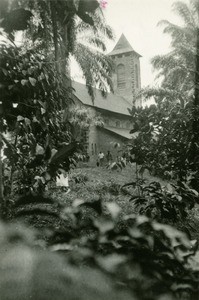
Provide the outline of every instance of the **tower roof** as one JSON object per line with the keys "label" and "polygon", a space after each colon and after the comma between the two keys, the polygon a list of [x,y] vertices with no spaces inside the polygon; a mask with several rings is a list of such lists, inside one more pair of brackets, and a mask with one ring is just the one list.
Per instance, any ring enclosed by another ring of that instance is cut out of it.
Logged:
{"label": "tower roof", "polygon": [[136,52],[132,47],[126,38],[124,34],[122,34],[114,48],[109,54],[110,55],[116,55],[129,52],[133,52],[139,56],[140,57],[142,56]]}

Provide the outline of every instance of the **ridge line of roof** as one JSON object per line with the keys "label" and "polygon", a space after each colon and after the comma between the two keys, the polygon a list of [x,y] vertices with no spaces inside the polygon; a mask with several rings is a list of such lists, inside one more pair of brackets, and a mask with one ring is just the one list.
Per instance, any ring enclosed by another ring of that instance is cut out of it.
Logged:
{"label": "ridge line of roof", "polygon": [[[85,84],[76,81],[72,81],[72,87],[73,87],[75,91],[74,96],[78,99],[85,105],[101,109],[115,113],[124,115],[128,116],[130,115],[129,110],[132,106],[125,98],[120,95],[112,93],[107,93],[107,98],[110,97],[105,103],[106,99],[102,97],[100,89],[93,87],[94,91],[94,95],[95,93],[96,95],[94,102],[95,103],[91,103],[91,96],[89,95]],[[85,97],[85,102],[84,100]]]}

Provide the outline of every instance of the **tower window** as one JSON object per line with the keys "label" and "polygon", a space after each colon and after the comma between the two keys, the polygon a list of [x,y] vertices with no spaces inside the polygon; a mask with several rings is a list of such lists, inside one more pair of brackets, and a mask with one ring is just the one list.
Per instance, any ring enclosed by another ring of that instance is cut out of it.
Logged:
{"label": "tower window", "polygon": [[123,64],[119,64],[117,67],[117,84],[118,88],[122,88],[121,89],[125,88],[126,85],[125,80],[125,66]]}
{"label": "tower window", "polygon": [[135,71],[136,85],[137,89],[139,86],[139,75],[138,70],[138,66],[136,63],[135,67]]}

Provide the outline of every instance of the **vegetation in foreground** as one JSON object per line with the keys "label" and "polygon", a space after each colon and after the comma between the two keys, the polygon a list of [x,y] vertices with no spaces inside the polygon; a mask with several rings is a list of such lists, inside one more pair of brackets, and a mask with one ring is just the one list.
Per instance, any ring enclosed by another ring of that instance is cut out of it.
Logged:
{"label": "vegetation in foreground", "polygon": [[[165,297],[169,299],[197,299],[198,291],[197,240],[198,232],[192,232],[193,221],[190,217],[190,209],[188,209],[189,215],[181,217],[181,203],[176,202],[179,196],[176,192],[170,193],[166,198],[164,188],[160,189],[148,174],[148,181],[142,184],[143,190],[146,194],[147,206],[144,202],[144,196],[139,197],[138,192],[142,185],[127,188],[124,184],[127,178],[132,179],[133,168],[125,169],[121,172],[108,170],[104,168],[84,169],[73,170],[70,176],[70,193],[57,188],[51,189],[48,194],[51,198],[27,196],[15,201],[11,206],[11,211],[15,212],[11,220],[23,221],[39,230],[34,237],[34,244],[49,250],[61,253],[68,263],[80,268],[86,272],[95,269],[109,278],[116,290],[121,288],[130,294],[133,299],[161,299]],[[180,227],[187,230],[187,234],[179,231],[169,224]],[[169,211],[159,223],[159,214]],[[171,217],[174,211],[177,215],[174,222]],[[146,217],[147,211],[151,213],[150,217]],[[154,201],[158,202],[154,207]],[[194,198],[194,194],[189,194]]]}
{"label": "vegetation in foreground", "polygon": [[[68,71],[68,59],[70,54],[76,56],[84,73],[89,91],[93,97],[91,86],[96,83],[101,87],[103,95],[108,85],[111,89],[110,77],[112,63],[98,52],[96,56],[83,44],[78,44],[78,34],[87,30],[95,34],[89,37],[92,44],[104,50],[103,36],[113,37],[109,27],[103,24],[104,18],[97,1],[79,0],[81,1],[12,1],[10,6],[1,0],[1,25],[10,43],[1,47],[2,57],[1,72],[3,100],[1,105],[2,123],[0,136],[4,144],[11,185],[10,195],[2,205],[7,220],[21,221],[38,229],[34,233],[16,225],[0,224],[0,293],[2,299],[26,299],[31,296],[35,299],[125,299],[150,300],[197,299],[199,274],[198,259],[198,236],[193,234],[193,225],[190,221],[191,211],[198,202],[198,113],[198,50],[194,43],[194,32],[198,33],[198,26],[194,21],[199,9],[197,0],[190,0],[191,9],[179,1],[176,7],[185,21],[185,28],[178,27],[166,22],[166,31],[172,34],[174,51],[165,57],[154,58],[154,64],[165,77],[162,86],[156,94],[154,90],[144,92],[149,95],[155,94],[157,106],[144,109],[132,109],[133,132],[139,133],[134,142],[128,145],[126,156],[131,163],[136,163],[136,175],[128,182],[124,182],[126,169],[121,171],[108,171],[106,177],[103,169],[87,170],[86,174],[82,172],[72,174],[71,192],[59,195],[50,189],[45,198],[42,193],[46,185],[55,178],[60,167],[68,171],[75,162],[73,154],[77,149],[77,145],[73,139],[73,131],[67,115],[62,111],[68,111],[71,101],[70,77]],[[159,182],[145,182],[142,177],[144,169],[163,178],[172,179],[168,187],[163,187]],[[22,182],[17,186],[17,191],[21,190],[21,185],[32,192],[21,197],[13,197],[12,185],[15,171]],[[16,47],[13,42],[15,30],[26,30],[25,39],[25,47]],[[0,199],[3,200],[2,187],[2,172],[0,164]],[[82,60],[81,52],[93,59],[91,69],[91,60]],[[99,176],[99,182],[90,180],[93,176],[92,172]],[[5,133],[11,134],[11,139],[7,140]],[[191,41],[187,48],[187,34]],[[197,69],[193,69],[196,60]],[[105,180],[113,176],[113,180]],[[179,89],[175,93],[176,85]]]}

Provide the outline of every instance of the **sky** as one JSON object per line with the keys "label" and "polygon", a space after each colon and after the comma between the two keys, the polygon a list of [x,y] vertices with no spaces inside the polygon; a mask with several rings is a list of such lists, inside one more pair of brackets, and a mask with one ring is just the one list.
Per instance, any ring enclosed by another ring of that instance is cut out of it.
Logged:
{"label": "sky", "polygon": [[[181,24],[181,21],[177,15],[172,10],[172,5],[177,0],[106,0],[107,2],[106,8],[103,10],[107,22],[113,29],[116,37],[115,41],[108,42],[107,47],[108,53],[113,49],[121,34],[123,33],[135,51],[143,56],[140,60],[141,66],[141,75],[142,87],[149,85],[155,85],[155,74],[152,69],[150,61],[153,56],[169,52],[170,48],[170,37],[163,33],[163,28],[157,25],[160,20],[167,20],[176,24]],[[181,0],[184,2],[188,3],[188,0]]]}

